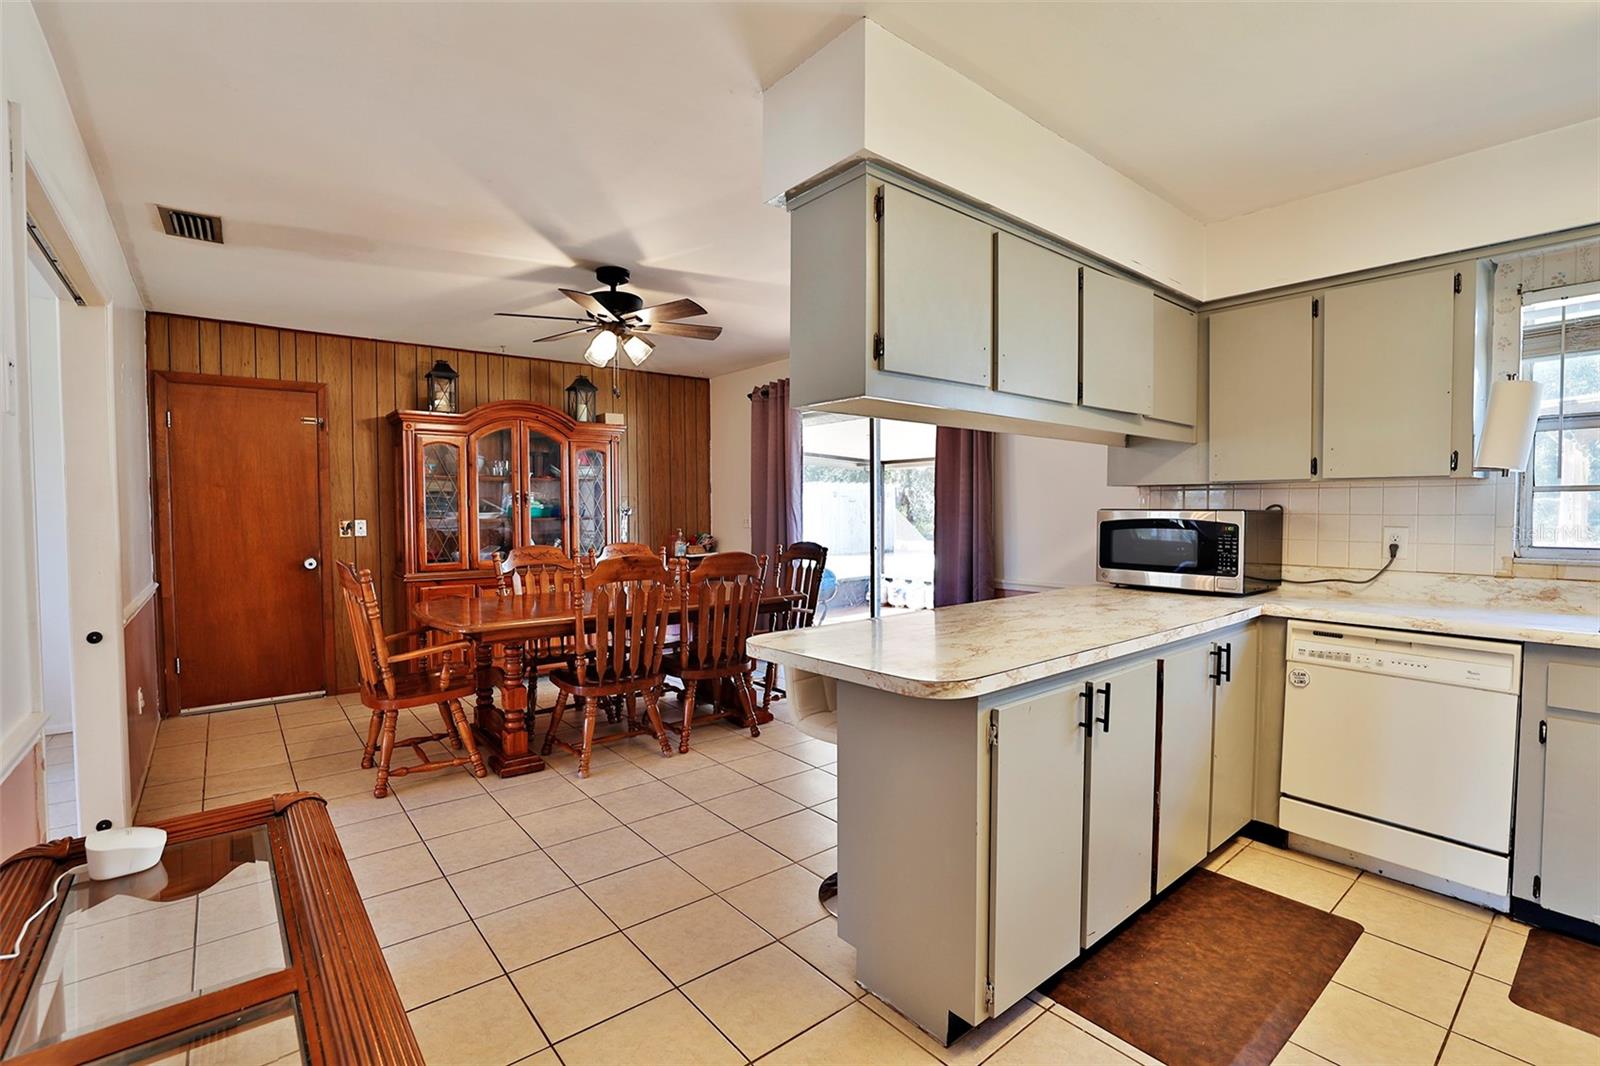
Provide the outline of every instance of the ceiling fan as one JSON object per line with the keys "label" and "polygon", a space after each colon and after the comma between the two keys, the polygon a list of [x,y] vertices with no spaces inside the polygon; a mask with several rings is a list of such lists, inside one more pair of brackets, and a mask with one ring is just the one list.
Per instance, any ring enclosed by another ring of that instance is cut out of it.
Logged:
{"label": "ceiling fan", "polygon": [[646,307],[635,293],[619,291],[619,286],[629,283],[630,273],[626,268],[607,265],[595,269],[596,278],[608,289],[586,292],[562,288],[558,290],[586,312],[585,317],[543,315],[500,311],[499,316],[582,323],[577,327],[537,339],[535,343],[551,341],[579,334],[595,334],[584,355],[585,361],[604,369],[621,351],[637,367],[648,358],[654,347],[652,336],[678,336],[710,341],[720,335],[722,327],[684,323],[676,320],[707,314],[706,310],[694,300],[684,298]]}

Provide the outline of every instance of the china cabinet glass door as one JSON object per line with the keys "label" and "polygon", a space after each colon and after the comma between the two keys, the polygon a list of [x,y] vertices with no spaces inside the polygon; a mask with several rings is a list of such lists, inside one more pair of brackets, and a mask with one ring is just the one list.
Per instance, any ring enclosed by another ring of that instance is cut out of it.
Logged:
{"label": "china cabinet glass door", "polygon": [[456,440],[424,438],[421,443],[420,477],[421,481],[423,560],[426,567],[452,568],[461,565],[463,554],[463,534],[462,515],[464,490],[460,443]]}
{"label": "china cabinet glass door", "polygon": [[515,545],[515,496],[517,481],[514,452],[515,440],[512,426],[485,429],[473,437],[473,453],[475,485],[476,560],[478,565],[492,564],[497,553],[509,553]]}
{"label": "china cabinet glass door", "polygon": [[563,481],[564,450],[562,443],[538,430],[530,428],[527,433],[523,544],[563,547],[565,515]]}
{"label": "china cabinet glass door", "polygon": [[600,552],[607,544],[609,508],[608,456],[604,448],[576,448],[576,538],[578,552]]}

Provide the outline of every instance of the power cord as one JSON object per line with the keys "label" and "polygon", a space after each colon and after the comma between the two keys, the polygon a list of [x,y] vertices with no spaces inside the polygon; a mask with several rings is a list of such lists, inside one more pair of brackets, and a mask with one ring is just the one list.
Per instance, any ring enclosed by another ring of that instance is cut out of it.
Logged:
{"label": "power cord", "polygon": [[[1399,551],[1399,544],[1390,542],[1388,559],[1378,571],[1364,579],[1334,578],[1310,579],[1299,579],[1281,578],[1282,583],[1302,585],[1309,585],[1329,583],[1341,583],[1362,586],[1372,583],[1389,570],[1397,558]],[[1284,508],[1279,504],[1271,504],[1265,510],[1276,510],[1282,512]]]}
{"label": "power cord", "polygon": [[23,924],[11,952],[0,956],[0,961],[8,961],[19,958],[21,946],[32,923],[44,913],[56,901],[61,884],[66,878],[88,869],[87,864],[81,864],[60,873],[53,882],[50,896]]}

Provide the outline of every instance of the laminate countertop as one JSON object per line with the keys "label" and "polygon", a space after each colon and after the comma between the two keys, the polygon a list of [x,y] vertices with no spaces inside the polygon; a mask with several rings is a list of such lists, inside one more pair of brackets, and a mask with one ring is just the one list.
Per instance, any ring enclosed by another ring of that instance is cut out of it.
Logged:
{"label": "laminate countertop", "polygon": [[852,621],[754,637],[749,644],[756,658],[907,696],[940,699],[976,697],[1188,639],[1265,616],[1573,647],[1600,648],[1600,582],[1556,582],[1482,578],[1451,580],[1390,596],[1367,591],[1283,590],[1245,597],[1221,597],[1096,586],[1073,587],[870,620]]}

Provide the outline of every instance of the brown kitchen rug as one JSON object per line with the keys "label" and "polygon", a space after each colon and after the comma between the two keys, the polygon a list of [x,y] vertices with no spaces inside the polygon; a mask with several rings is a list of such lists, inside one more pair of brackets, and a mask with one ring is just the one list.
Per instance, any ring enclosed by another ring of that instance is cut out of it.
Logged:
{"label": "brown kitchen rug", "polygon": [[1526,1009],[1600,1037],[1600,946],[1536,927],[1530,931],[1510,992],[1510,1001]]}
{"label": "brown kitchen rug", "polygon": [[1170,1066],[1224,1066],[1228,1064],[1269,1064],[1282,1049],[1363,932],[1359,924],[1219,874],[1199,869],[1167,896],[1086,957],[1056,976],[1040,990],[1071,1010]]}

